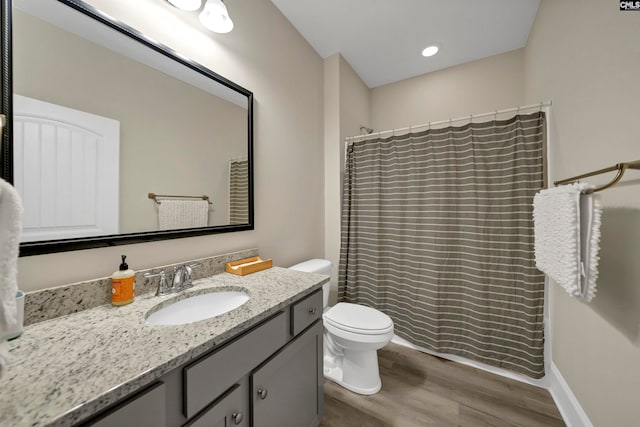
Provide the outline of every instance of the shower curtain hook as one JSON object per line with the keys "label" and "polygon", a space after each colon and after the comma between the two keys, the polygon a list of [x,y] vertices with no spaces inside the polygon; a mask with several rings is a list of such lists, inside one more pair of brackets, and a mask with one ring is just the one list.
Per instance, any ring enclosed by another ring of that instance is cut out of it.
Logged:
{"label": "shower curtain hook", "polygon": [[520,106],[517,106],[517,115],[521,114],[520,113]]}

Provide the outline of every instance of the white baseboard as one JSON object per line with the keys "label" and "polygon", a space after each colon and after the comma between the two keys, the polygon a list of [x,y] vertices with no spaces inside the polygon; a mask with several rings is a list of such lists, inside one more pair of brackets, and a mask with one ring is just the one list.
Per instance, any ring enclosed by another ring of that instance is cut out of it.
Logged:
{"label": "white baseboard", "polygon": [[568,427],[593,427],[592,424],[555,364],[551,361],[550,366],[550,370],[547,374],[549,381],[549,391],[564,421]]}

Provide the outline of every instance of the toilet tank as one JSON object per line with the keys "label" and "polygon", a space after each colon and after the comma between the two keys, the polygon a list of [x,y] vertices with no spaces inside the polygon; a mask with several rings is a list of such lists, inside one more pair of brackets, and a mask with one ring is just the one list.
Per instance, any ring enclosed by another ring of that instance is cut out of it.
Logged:
{"label": "toilet tank", "polygon": [[[321,259],[312,259],[294,265],[290,267],[290,269],[307,272],[326,275],[329,276],[331,275],[331,262],[327,260]],[[323,307],[328,307],[328,302],[330,287],[330,282],[328,282],[323,285]]]}

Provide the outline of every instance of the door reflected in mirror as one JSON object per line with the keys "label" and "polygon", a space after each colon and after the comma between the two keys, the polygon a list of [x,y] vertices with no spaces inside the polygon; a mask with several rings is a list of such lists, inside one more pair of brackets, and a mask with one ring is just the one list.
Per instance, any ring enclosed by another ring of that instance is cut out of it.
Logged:
{"label": "door reflected in mirror", "polygon": [[[64,239],[90,239],[95,237],[162,234],[164,230],[233,228],[239,225],[252,226],[251,173],[251,93],[194,63],[179,58],[163,47],[133,38],[65,4],[78,5],[78,1],[36,0],[13,0],[13,183],[22,195],[25,209],[23,242],[43,242]],[[148,197],[150,192],[161,196],[154,199]]]}

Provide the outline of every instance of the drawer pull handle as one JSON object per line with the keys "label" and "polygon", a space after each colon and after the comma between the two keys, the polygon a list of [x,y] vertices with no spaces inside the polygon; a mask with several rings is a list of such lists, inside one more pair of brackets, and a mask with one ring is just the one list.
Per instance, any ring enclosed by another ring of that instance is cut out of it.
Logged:
{"label": "drawer pull handle", "polygon": [[314,307],[310,307],[308,311],[311,315],[315,315],[317,311],[318,310]]}
{"label": "drawer pull handle", "polygon": [[237,412],[239,413],[233,413],[232,416],[233,420],[235,425],[239,425],[242,422],[243,418],[243,413],[241,412]]}
{"label": "drawer pull handle", "polygon": [[257,393],[260,398],[264,400],[267,397],[268,393],[266,389],[263,389],[261,388],[257,390]]}

